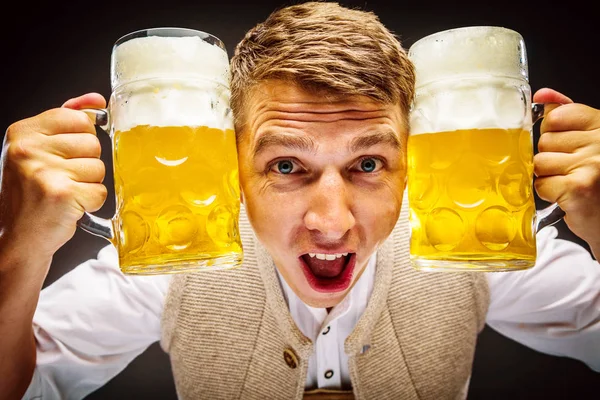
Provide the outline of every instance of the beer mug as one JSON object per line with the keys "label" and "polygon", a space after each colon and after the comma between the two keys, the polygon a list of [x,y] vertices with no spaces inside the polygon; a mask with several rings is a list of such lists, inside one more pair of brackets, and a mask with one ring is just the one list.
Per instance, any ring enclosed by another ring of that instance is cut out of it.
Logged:
{"label": "beer mug", "polygon": [[229,106],[229,61],[225,46],[218,38],[200,31],[180,28],[155,28],[129,33],[114,43],[111,56],[111,94],[107,109],[83,109],[111,137],[116,209],[114,217],[109,220],[86,213],[77,225],[84,230],[107,239],[117,247],[121,271],[126,274],[155,274],[233,268],[242,264],[242,247],[238,226],[240,203],[236,146],[232,115]]}
{"label": "beer mug", "polygon": [[411,226],[410,253],[412,264],[417,270],[450,271],[509,271],[531,268],[536,262],[536,232],[543,227],[556,223],[565,213],[555,204],[536,212],[533,185],[533,149],[532,128],[534,123],[559,104],[532,104],[525,44],[520,33],[502,27],[475,26],[452,29],[432,34],[417,41],[409,48],[409,56],[416,68],[416,91],[410,114],[410,129],[408,143],[408,193]]}

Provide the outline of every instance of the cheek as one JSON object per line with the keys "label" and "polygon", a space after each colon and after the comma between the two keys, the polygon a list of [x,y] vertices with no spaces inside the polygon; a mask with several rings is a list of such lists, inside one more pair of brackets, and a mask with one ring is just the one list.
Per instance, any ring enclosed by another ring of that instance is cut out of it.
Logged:
{"label": "cheek", "polygon": [[371,232],[381,233],[383,235],[389,233],[395,225],[401,211],[403,190],[401,186],[393,185],[395,186],[388,186],[383,190],[361,196],[356,197],[357,201],[355,204],[355,216],[358,222]]}
{"label": "cheek", "polygon": [[391,230],[395,224],[400,212],[400,206],[394,201],[392,200],[388,202],[382,202],[375,204],[371,204],[368,209],[362,212],[359,216],[359,220],[364,221],[364,224],[369,226],[371,231],[380,232],[386,232]]}
{"label": "cheek", "polygon": [[301,225],[302,221],[301,212],[301,206],[286,196],[276,196],[265,193],[260,193],[249,188],[251,192],[246,192],[246,208],[249,218],[257,236],[264,242],[273,243],[280,243],[288,241],[291,235],[297,227]]}

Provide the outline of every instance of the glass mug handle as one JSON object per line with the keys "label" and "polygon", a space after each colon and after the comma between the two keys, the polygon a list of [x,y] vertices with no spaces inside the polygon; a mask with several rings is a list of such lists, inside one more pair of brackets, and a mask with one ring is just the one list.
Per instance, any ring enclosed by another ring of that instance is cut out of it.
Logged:
{"label": "glass mug handle", "polygon": [[[535,234],[545,227],[553,225],[561,220],[565,216],[565,212],[561,209],[557,203],[553,203],[545,208],[536,212]],[[532,123],[534,124],[539,120],[546,116],[549,112],[561,105],[561,103],[532,103]]]}
{"label": "glass mug handle", "polygon": [[[87,232],[104,238],[108,240],[112,243],[114,239],[114,232],[112,220],[99,217],[85,211],[81,219],[77,222],[77,226]],[[108,133],[110,122],[110,115],[108,109],[98,109],[87,108],[79,110],[84,112],[90,118],[93,123],[104,131]]]}

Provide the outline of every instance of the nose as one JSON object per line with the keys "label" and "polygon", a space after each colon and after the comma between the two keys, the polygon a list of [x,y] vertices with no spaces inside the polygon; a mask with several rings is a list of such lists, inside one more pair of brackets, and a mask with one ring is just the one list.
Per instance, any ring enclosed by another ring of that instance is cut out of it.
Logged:
{"label": "nose", "polygon": [[318,232],[323,239],[332,240],[339,240],[354,226],[356,221],[352,212],[351,204],[352,200],[344,177],[337,171],[325,171],[311,188],[311,194],[308,209],[304,217],[304,222],[307,229],[314,232]]}

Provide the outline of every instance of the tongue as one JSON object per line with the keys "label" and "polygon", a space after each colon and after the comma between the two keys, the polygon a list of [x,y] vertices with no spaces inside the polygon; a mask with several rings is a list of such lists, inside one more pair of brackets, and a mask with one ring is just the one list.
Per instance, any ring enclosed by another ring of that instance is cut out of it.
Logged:
{"label": "tongue", "polygon": [[346,264],[346,257],[341,257],[334,260],[322,260],[306,255],[303,258],[305,262],[311,270],[313,274],[319,278],[332,278],[337,276],[341,273],[344,268]]}

